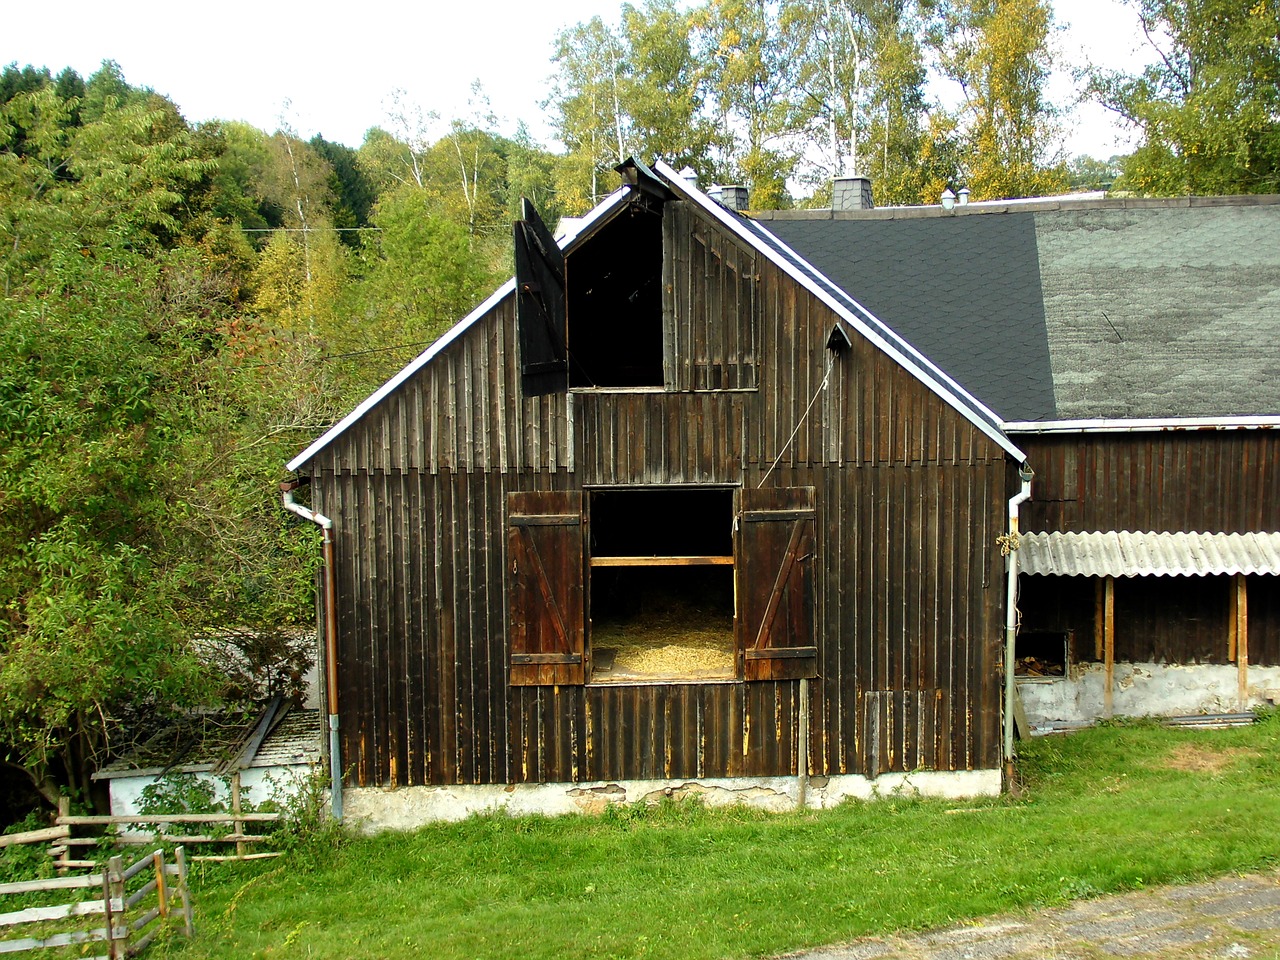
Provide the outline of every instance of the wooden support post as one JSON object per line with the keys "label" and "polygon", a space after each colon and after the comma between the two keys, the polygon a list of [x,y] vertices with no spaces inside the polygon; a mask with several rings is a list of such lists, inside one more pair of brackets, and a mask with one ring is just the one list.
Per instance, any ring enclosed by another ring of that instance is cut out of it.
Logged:
{"label": "wooden support post", "polygon": [[188,882],[187,862],[184,847],[178,846],[174,852],[175,859],[178,870],[178,891],[182,902],[185,934],[189,938],[194,937],[195,933],[191,899]]}
{"label": "wooden support post", "polygon": [[156,888],[159,913],[162,918],[167,918],[169,914],[164,857],[162,850],[156,850],[152,855],[156,881]]}
{"label": "wooden support post", "polygon": [[797,807],[801,810],[806,810],[809,778],[810,692],[808,678],[801,678],[799,682],[799,721],[797,763]]}
{"label": "wooden support post", "polygon": [[[237,770],[231,776],[231,794],[233,814],[238,818],[242,812],[241,781],[241,773]],[[234,831],[237,836],[243,836],[245,832],[245,821],[236,818],[234,822]],[[236,844],[236,857],[244,857],[246,850],[245,842],[238,840]]]}
{"label": "wooden support post", "polygon": [[1236,639],[1235,647],[1238,678],[1238,689],[1239,711],[1247,711],[1249,702],[1248,685],[1248,672],[1249,652],[1248,645],[1247,582],[1244,574],[1237,574],[1232,585],[1232,630]]}
{"label": "wooden support post", "polygon": [[[60,873],[70,869],[71,847],[70,843],[64,843],[56,867]],[[70,817],[70,798],[65,796],[60,796],[58,800],[58,818],[55,823],[62,824],[64,818]],[[70,836],[70,831],[68,826],[68,839]]]}
{"label": "wooden support post", "polygon": [[[123,960],[129,955],[128,944],[130,932],[125,900],[126,896],[123,858],[117,855],[109,859],[104,875],[104,886],[109,902],[105,905],[110,912],[106,926],[109,938],[109,956],[114,960]],[[111,901],[118,902],[120,908],[119,913],[111,909]]]}
{"label": "wooden support post", "polygon": [[1104,697],[1104,718],[1112,718],[1114,710],[1113,698],[1114,688],[1114,664],[1115,660],[1114,637],[1114,578],[1109,576],[1105,580],[1103,623]]}

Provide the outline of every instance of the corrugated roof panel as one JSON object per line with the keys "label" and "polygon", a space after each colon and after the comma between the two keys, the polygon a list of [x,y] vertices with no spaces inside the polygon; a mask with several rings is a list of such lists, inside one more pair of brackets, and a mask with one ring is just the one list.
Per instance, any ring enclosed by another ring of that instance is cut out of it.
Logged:
{"label": "corrugated roof panel", "polygon": [[1132,577],[1137,576],[1192,576],[1248,574],[1280,575],[1280,533],[1168,533],[1108,531],[1104,532],[1040,532],[1023,534],[1018,552],[1020,572],[1036,575]]}

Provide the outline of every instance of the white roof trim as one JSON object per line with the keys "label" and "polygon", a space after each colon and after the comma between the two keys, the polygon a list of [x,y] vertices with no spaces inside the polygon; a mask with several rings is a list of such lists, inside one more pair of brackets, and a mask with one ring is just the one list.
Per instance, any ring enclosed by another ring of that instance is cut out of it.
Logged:
{"label": "white roof trim", "polygon": [[1280,428],[1280,416],[1228,416],[1224,417],[1180,418],[1086,419],[1051,421],[1009,421],[1002,424],[1003,428],[1010,433],[1042,434],[1047,433],[1082,433],[1138,432],[1261,429]]}
{"label": "white roof trim", "polygon": [[[341,420],[286,465],[290,472],[297,471],[306,463],[448,346],[515,289],[515,281],[513,277],[501,286],[482,303],[435,341],[421,354],[409,363]],[[627,192],[627,188],[623,187],[608,196],[583,218],[579,218],[563,236],[557,237],[557,244],[563,251],[572,245],[583,232],[618,205]]]}
{"label": "white roof trim", "polygon": [[[694,201],[753,248],[766,256],[789,276],[819,298],[838,315],[937,394],[1010,454],[1024,462],[1026,455],[995,425],[1000,420],[992,413],[990,423],[978,416],[978,411],[991,412],[942,372],[885,324],[846,294],[842,294],[866,319],[862,318],[794,265],[779,258],[722,206],[686,182],[665,161],[657,160],[653,168],[667,180],[670,188]],[[817,276],[826,276],[797,256]],[[778,241],[780,245],[794,255],[790,248]],[[757,222],[762,231],[774,236]],[[957,394],[966,401],[961,403]]]}

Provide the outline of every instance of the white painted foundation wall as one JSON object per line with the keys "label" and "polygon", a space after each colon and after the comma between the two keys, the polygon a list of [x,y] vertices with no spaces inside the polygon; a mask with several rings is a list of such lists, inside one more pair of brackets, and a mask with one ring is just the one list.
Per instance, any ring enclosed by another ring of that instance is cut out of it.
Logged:
{"label": "white painted foundation wall", "polygon": [[[1280,667],[1248,666],[1248,699],[1240,703],[1236,665],[1192,665],[1145,663],[1118,663],[1114,664],[1113,712],[1114,716],[1181,716],[1232,713],[1280,702]],[[1104,716],[1105,675],[1102,663],[1072,664],[1069,678],[1019,679],[1018,690],[1030,725],[1057,723],[1089,723]]]}
{"label": "white painted foundation wall", "polygon": [[[656,803],[665,798],[697,797],[711,807],[740,804],[776,812],[798,809],[801,783],[795,776],[690,780],[650,780],[568,783],[377,788],[347,788],[343,795],[345,818],[367,833],[411,829],[429,822],[456,821],[478,813],[504,812],[513,816],[533,814],[554,815],[601,812],[610,804]],[[869,799],[892,796],[915,796],[957,799],[1000,794],[1001,776],[999,769],[955,772],[924,771],[902,774],[884,774],[873,780],[854,775],[809,778],[804,807],[811,809],[830,808],[850,798]]]}

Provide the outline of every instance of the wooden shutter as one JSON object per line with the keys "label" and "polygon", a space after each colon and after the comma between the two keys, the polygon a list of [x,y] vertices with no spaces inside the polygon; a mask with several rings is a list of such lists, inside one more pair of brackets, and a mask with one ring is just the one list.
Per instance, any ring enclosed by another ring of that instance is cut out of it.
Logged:
{"label": "wooden shutter", "polygon": [[813,486],[796,488],[742,489],[737,548],[738,645],[743,657],[743,677],[747,680],[789,679],[816,675],[817,659],[813,619],[813,580],[815,537],[815,495]]}
{"label": "wooden shutter", "polygon": [[581,501],[581,492],[512,492],[507,496],[508,551],[508,618],[510,645],[510,683],[514,685],[584,684],[584,624]]}
{"label": "wooden shutter", "polygon": [[525,396],[535,396],[567,390],[565,264],[563,254],[529,200],[522,197],[522,219],[514,221],[514,251],[517,291],[516,316],[521,357],[522,388]]}

